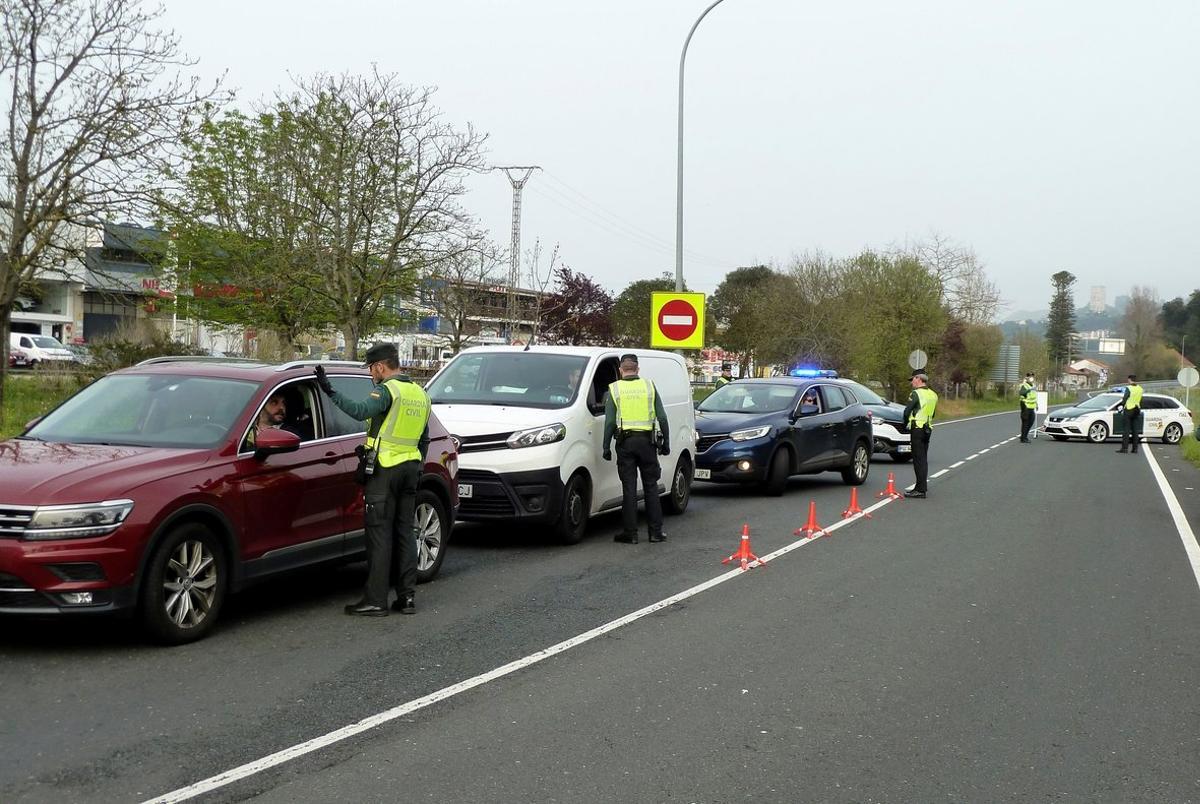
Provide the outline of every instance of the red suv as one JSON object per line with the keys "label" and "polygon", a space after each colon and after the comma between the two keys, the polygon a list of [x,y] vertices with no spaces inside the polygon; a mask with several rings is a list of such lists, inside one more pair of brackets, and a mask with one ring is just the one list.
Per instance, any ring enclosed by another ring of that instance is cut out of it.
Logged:
{"label": "red suv", "polygon": [[[158,358],[109,374],[79,391],[14,439],[0,442],[0,614],[39,615],[136,611],[152,635],[168,644],[193,641],[212,629],[227,594],[256,579],[323,562],[359,559],[364,552],[363,495],[354,478],[364,426],[334,407],[315,385],[312,360],[277,365],[228,359]],[[431,580],[441,567],[457,508],[457,450],[447,431],[431,416],[429,448],[417,500],[420,581]],[[373,384],[367,372],[356,364],[325,361],[332,385],[352,398],[365,398]],[[284,401],[283,425],[250,432],[267,402],[281,393]]]}

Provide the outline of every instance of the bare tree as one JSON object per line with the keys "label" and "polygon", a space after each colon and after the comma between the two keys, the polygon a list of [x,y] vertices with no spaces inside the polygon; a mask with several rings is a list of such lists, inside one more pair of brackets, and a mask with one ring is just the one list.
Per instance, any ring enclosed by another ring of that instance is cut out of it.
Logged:
{"label": "bare tree", "polygon": [[187,113],[216,96],[217,88],[203,89],[195,78],[183,78],[179,71],[193,64],[181,54],[176,34],[158,29],[162,8],[145,9],[141,0],[0,0],[0,92],[6,98],[4,144],[0,160],[0,327],[0,403],[7,360],[11,308],[19,292],[43,275],[66,271],[68,263],[79,256],[85,242],[84,230],[120,213],[132,215],[145,208],[149,192],[175,158],[175,146],[187,124]]}
{"label": "bare tree", "polygon": [[1001,296],[998,287],[988,278],[984,266],[972,248],[956,244],[951,238],[935,231],[926,239],[907,243],[902,247],[892,249],[892,256],[907,256],[917,259],[938,282],[942,289],[942,302],[952,318],[971,324],[987,324],[993,321],[1001,305]]}
{"label": "bare tree", "polygon": [[560,245],[556,242],[550,253],[548,265],[542,268],[542,245],[540,239],[536,239],[533,248],[526,254],[526,273],[529,284],[528,288],[533,291],[534,297],[528,308],[532,322],[531,343],[537,340],[544,322],[544,317],[553,311],[546,309],[546,303],[554,303],[552,294],[548,291],[561,264],[559,260]]}
{"label": "bare tree", "polygon": [[462,250],[441,260],[426,279],[430,298],[430,306],[437,312],[439,319],[439,335],[444,347],[457,353],[473,343],[481,335],[481,318],[492,314],[482,306],[488,290],[503,284],[503,261],[495,247],[483,245],[471,250]]}

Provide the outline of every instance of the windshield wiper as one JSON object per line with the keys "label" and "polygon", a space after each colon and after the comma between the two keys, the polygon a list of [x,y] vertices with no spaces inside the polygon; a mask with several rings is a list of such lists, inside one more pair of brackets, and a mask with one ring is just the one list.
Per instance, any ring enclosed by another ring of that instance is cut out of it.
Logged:
{"label": "windshield wiper", "polygon": [[45,440],[38,437],[32,436],[23,435],[15,437],[15,440],[42,441]]}

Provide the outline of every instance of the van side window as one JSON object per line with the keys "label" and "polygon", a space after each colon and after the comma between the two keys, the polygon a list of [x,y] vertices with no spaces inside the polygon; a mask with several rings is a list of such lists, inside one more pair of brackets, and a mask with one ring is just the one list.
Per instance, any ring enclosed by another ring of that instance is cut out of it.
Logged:
{"label": "van side window", "polygon": [[604,359],[597,364],[593,379],[589,387],[587,403],[589,408],[593,415],[600,415],[604,414],[605,396],[610,385],[619,379],[619,360],[616,356]]}

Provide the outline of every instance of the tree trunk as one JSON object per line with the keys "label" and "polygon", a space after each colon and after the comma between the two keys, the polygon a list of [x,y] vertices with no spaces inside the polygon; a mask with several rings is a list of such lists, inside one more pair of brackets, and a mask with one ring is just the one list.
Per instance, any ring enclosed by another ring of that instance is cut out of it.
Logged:
{"label": "tree trunk", "polygon": [[345,359],[358,361],[358,341],[359,335],[356,327],[351,323],[347,323],[341,328],[345,339]]}
{"label": "tree trunk", "polygon": [[0,333],[3,337],[3,341],[0,345],[0,426],[4,426],[5,400],[5,395],[8,371],[8,358],[10,350],[10,340],[9,336],[11,320],[12,299],[5,303],[0,299]]}

